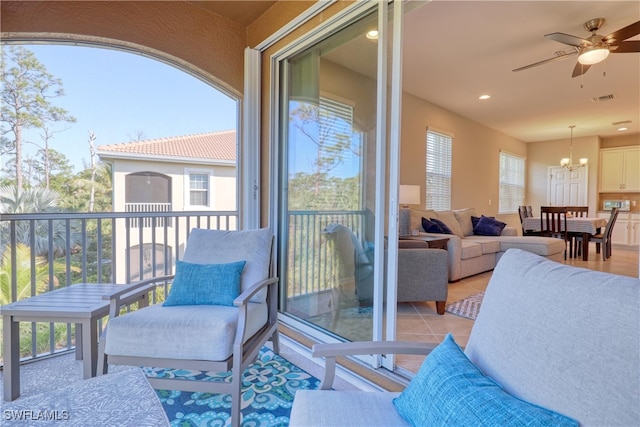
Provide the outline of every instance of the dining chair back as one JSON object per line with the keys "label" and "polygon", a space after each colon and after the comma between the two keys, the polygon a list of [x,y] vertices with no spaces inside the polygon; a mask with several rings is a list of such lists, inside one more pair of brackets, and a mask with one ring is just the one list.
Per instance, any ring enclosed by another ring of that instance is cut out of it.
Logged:
{"label": "dining chair back", "polygon": [[[611,239],[613,228],[618,217],[619,209],[617,208],[612,208],[610,216],[606,226],[603,232],[590,236],[588,240],[596,243],[596,253],[602,252],[603,261],[605,261],[612,255],[612,248]],[[581,247],[582,241],[582,234],[576,239],[579,247]]]}
{"label": "dining chair back", "polygon": [[[521,225],[523,225],[524,219],[528,218],[533,217],[532,207],[529,205],[521,205],[518,209]],[[522,232],[523,236],[537,235],[537,236],[541,235],[541,230],[526,230],[522,226]]]}
{"label": "dining chair back", "polygon": [[541,206],[541,228],[543,235],[563,239],[565,243],[565,247],[564,258],[567,259],[567,248],[568,238],[566,216],[567,211],[566,207],[550,206]]}
{"label": "dining chair back", "polygon": [[588,217],[588,206],[566,206],[567,214],[569,214],[574,217]]}
{"label": "dining chair back", "polygon": [[[576,256],[580,253],[579,242],[578,238],[583,234],[579,232],[567,232],[568,236],[570,248],[570,257]],[[568,217],[580,218],[584,218],[588,217],[588,206],[566,206]]]}

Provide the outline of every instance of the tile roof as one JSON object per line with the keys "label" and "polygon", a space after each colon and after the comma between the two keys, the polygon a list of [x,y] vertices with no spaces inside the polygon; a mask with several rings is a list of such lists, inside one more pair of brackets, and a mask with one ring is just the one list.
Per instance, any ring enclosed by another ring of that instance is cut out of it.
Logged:
{"label": "tile roof", "polygon": [[99,146],[97,150],[99,155],[107,157],[111,154],[126,155],[130,154],[133,158],[143,155],[152,157],[189,158],[236,161],[236,130],[231,130],[206,133],[139,141]]}

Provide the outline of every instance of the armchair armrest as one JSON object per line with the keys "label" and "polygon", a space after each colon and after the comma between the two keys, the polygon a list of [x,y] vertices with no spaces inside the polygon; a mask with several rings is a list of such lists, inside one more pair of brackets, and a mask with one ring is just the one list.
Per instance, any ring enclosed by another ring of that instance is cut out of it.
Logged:
{"label": "armchair armrest", "polygon": [[332,387],[335,378],[336,356],[347,356],[373,354],[409,354],[428,355],[438,344],[412,342],[394,341],[364,341],[362,342],[357,342],[322,344],[315,344],[312,349],[312,357],[325,357],[325,372],[319,389],[327,390]]}
{"label": "armchair armrest", "polygon": [[122,286],[122,288],[117,291],[102,296],[102,300],[110,300],[110,309],[109,316],[112,318],[118,316],[121,306],[140,301],[142,306],[148,305],[148,298],[146,298],[149,291],[155,289],[157,283],[170,280],[175,276],[173,275],[167,275],[143,280]]}
{"label": "armchair armrest", "polygon": [[264,280],[253,285],[241,293],[234,301],[234,306],[238,307],[245,304],[257,293],[261,290],[269,285],[277,283],[279,279],[277,277],[273,277]]}

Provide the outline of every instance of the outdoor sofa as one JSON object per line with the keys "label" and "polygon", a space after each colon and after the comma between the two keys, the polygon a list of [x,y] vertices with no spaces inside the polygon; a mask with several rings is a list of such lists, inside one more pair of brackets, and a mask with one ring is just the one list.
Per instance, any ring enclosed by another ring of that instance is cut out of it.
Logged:
{"label": "outdoor sofa", "polygon": [[406,353],[429,354],[418,372],[402,393],[355,391],[309,390],[296,392],[291,414],[290,426],[510,425],[532,425],[639,426],[640,419],[640,280],[561,264],[520,249],[509,249],[501,258],[487,287],[480,310],[463,353],[450,336],[431,352],[432,344],[408,342],[362,342],[314,345],[313,355],[327,358],[322,388],[332,387],[336,355]]}

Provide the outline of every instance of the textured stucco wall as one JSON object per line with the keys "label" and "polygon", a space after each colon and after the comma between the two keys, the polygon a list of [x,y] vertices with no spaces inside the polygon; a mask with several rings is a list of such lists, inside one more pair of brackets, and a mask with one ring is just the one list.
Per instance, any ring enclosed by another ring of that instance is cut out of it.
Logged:
{"label": "textured stucco wall", "polygon": [[110,39],[149,48],[186,62],[203,71],[233,93],[241,94],[243,89],[243,79],[244,49],[247,44],[246,27],[236,22],[181,1],[4,1],[0,2],[1,12],[1,29],[4,35],[15,33],[51,33],[54,37],[68,35],[86,36]]}

